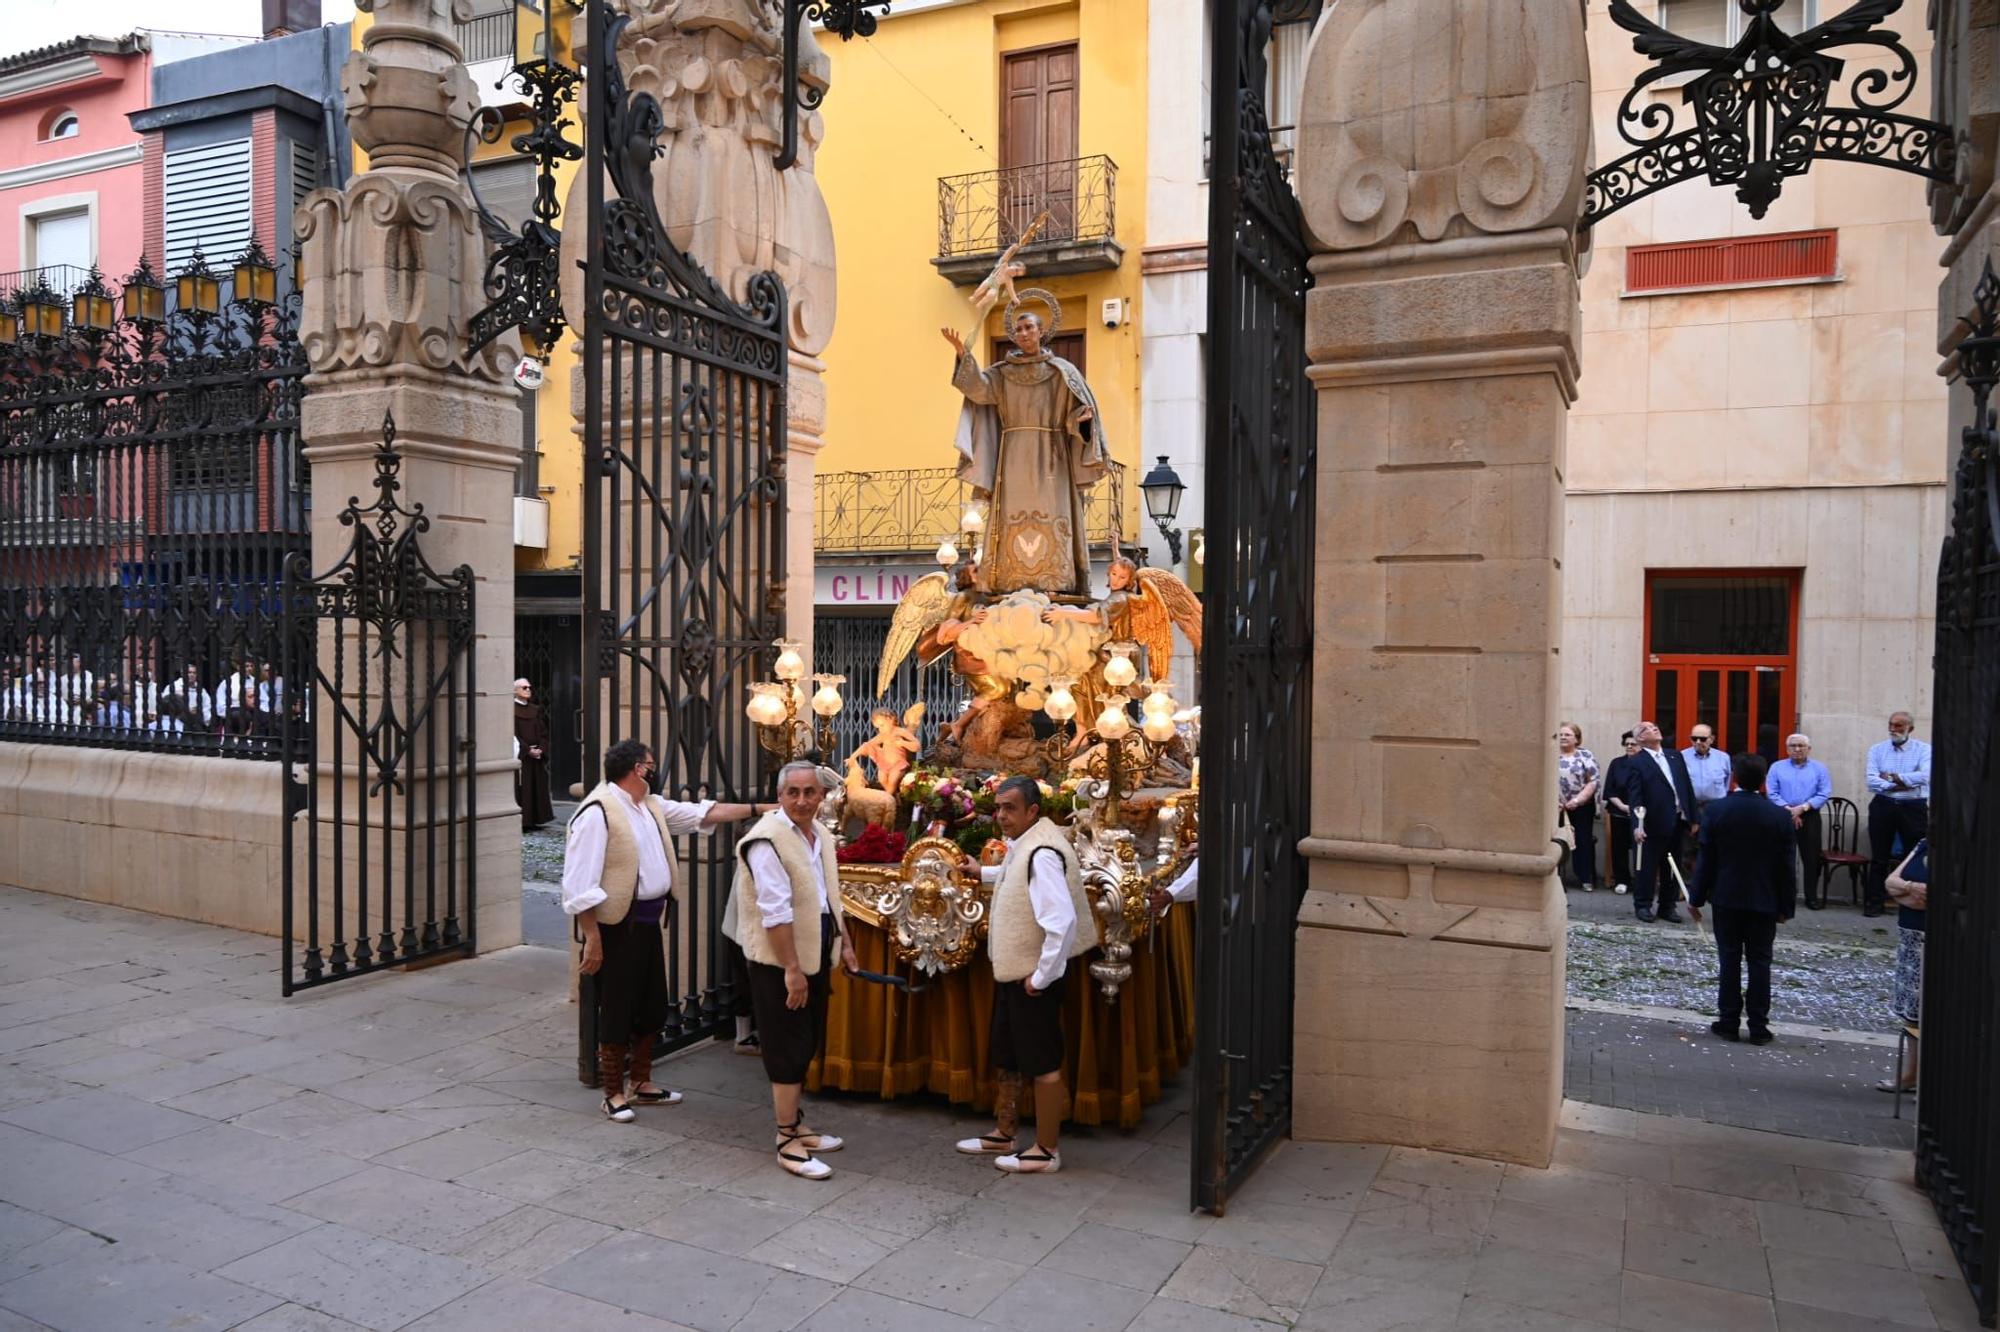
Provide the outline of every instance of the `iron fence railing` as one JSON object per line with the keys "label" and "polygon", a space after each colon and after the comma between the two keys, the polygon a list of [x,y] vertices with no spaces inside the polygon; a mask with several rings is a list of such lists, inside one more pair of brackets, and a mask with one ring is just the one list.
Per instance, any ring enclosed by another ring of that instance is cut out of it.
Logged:
{"label": "iron fence railing", "polygon": [[1116,164],[1109,156],[1098,155],[939,179],[939,258],[997,253],[1017,241],[1037,216],[1048,215],[1028,248],[1115,240],[1116,227]]}
{"label": "iron fence railing", "polygon": [[[222,300],[199,254],[184,273],[201,305],[178,309],[172,283],[159,284],[145,265],[128,279],[122,304],[134,317],[107,319],[76,302],[85,322],[51,318],[50,287],[36,288],[40,308],[7,302],[14,342],[0,346],[0,740],[192,751],[242,757],[276,757],[282,711],[293,703],[280,669],[280,579],[285,556],[308,549],[309,488],[298,435],[305,360],[297,335],[296,295],[282,301]],[[93,274],[83,295],[109,303],[109,290]]]}
{"label": "iron fence railing", "polygon": [[[928,555],[947,539],[957,540],[970,489],[951,467],[860,472],[821,472],[815,476],[815,552],[820,555]],[[1105,545],[1124,533],[1124,465],[1113,462],[1106,476],[1085,495],[1085,526],[1087,539],[1092,546]]]}

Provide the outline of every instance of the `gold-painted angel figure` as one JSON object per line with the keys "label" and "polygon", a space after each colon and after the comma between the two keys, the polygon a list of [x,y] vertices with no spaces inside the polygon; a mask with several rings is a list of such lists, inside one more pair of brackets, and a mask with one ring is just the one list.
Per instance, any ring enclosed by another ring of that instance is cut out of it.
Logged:
{"label": "gold-painted angel figure", "polygon": [[926,575],[914,582],[895,610],[878,671],[877,697],[884,695],[902,661],[915,649],[921,665],[928,666],[949,654],[952,668],[974,693],[966,710],[941,729],[955,744],[962,741],[965,731],[980,715],[1013,692],[1010,683],[993,675],[990,665],[969,651],[960,641],[964,633],[986,615],[976,599],[977,564],[968,557],[956,566],[949,582],[943,572]]}
{"label": "gold-painted angel figure", "polygon": [[1140,675],[1166,679],[1173,652],[1173,629],[1179,628],[1198,657],[1202,647],[1202,609],[1198,598],[1180,578],[1165,569],[1139,567],[1131,558],[1117,553],[1107,568],[1108,594],[1096,607],[1053,607],[1043,615],[1045,620],[1076,619],[1103,624],[1112,640],[1138,642],[1145,658],[1140,665]]}
{"label": "gold-painted angel figure", "polygon": [[915,728],[921,723],[927,705],[919,700],[905,711],[900,719],[889,707],[876,707],[870,715],[876,734],[856,749],[849,760],[866,758],[873,762],[876,773],[876,786],[893,796],[897,794],[902,777],[921,750]]}

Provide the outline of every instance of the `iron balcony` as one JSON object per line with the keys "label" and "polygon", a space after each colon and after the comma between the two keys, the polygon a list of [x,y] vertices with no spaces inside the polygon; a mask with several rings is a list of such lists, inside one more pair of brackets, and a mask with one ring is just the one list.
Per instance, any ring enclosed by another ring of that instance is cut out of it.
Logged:
{"label": "iron balcony", "polygon": [[1097,155],[939,179],[939,248],[933,263],[954,285],[975,286],[989,274],[998,255],[1015,242],[1039,215],[1048,214],[1039,231],[1018,257],[1030,278],[1118,268],[1124,251],[1116,237],[1116,163],[1107,156]]}

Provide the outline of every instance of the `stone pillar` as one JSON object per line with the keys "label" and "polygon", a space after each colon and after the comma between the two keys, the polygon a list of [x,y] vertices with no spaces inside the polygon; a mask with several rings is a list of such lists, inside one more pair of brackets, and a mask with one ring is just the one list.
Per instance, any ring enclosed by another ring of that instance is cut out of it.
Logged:
{"label": "stone pillar", "polygon": [[[329,568],[346,552],[353,531],[337,521],[348,496],[373,496],[374,458],[386,415],[395,421],[403,506],[423,505],[431,524],[420,545],[434,569],[469,565],[477,575],[475,641],[477,942],[483,951],[517,944],[521,933],[520,830],[513,783],[511,684],[514,660],[513,545],[509,518],[519,453],[519,407],[507,377],[521,353],[512,333],[476,353],[468,350],[467,327],[483,301],[484,245],[462,171],[465,127],[478,102],[450,25],[471,18],[471,0],[356,0],[377,19],[345,66],[343,84],[352,139],[369,154],[370,167],[340,191],[321,190],[308,197],[296,228],[303,243],[301,333],[311,365],[302,428],[315,496],[312,537],[315,570]],[[322,791],[321,810],[331,811],[330,793]]]}
{"label": "stone pillar", "polygon": [[1581,6],[1574,0],[1341,0],[1315,35],[1306,78],[1296,184],[1316,253],[1308,309],[1308,372],[1318,387],[1319,507],[1312,834],[1301,847],[1312,863],[1298,930],[1294,1135],[1300,1138],[1389,1142],[1539,1164],[1551,1159],[1561,1095],[1565,910],[1556,874],[1553,756],[1566,410],[1575,393],[1580,337],[1577,229],[1589,143],[1589,86]]}
{"label": "stone pillar", "polygon": [[[1933,183],[1928,190],[1934,226],[1944,240],[1938,307],[1938,350],[1944,359],[1940,373],[1956,375],[1956,345],[1967,335],[1976,289],[1989,259],[2000,272],[2000,190],[1996,190],[1995,158],[2000,158],[2000,71],[1991,55],[2000,39],[2000,10],[1992,3],[1950,3],[1933,6],[1928,20],[1934,36],[1932,55],[1933,118],[1952,127],[1957,175],[1951,183]],[[1972,424],[1971,394],[1954,392],[1949,395],[1949,418],[1944,457],[1947,494],[1957,471],[1965,427]]]}

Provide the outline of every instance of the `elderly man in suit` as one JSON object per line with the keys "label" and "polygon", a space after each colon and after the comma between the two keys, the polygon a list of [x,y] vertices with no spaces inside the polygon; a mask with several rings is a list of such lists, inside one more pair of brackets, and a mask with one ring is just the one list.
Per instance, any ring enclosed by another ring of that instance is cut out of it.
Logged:
{"label": "elderly man in suit", "polygon": [[1714,934],[1719,956],[1718,1018],[1710,1030],[1727,1040],[1738,1041],[1746,1002],[1740,988],[1742,963],[1748,962],[1747,1016],[1752,1044],[1770,1043],[1770,968],[1777,925],[1790,921],[1795,911],[1797,882],[1793,871],[1794,826],[1786,811],[1761,794],[1769,766],[1759,754],[1742,753],[1731,760],[1737,791],[1710,806],[1703,817],[1695,879],[1690,891],[1690,913],[1699,921],[1702,907],[1712,905]]}
{"label": "elderly man in suit", "polygon": [[[1632,732],[1640,748],[1620,777],[1623,790],[1617,793],[1635,813],[1634,839],[1640,844],[1640,866],[1633,887],[1636,917],[1644,923],[1655,920],[1656,887],[1659,904],[1658,919],[1679,923],[1682,918],[1674,908],[1678,893],[1671,873],[1663,863],[1679,843],[1684,830],[1694,825],[1696,805],[1689,773],[1680,752],[1662,746],[1662,732],[1656,724],[1646,720]],[[1635,817],[1643,809],[1643,820]]]}

